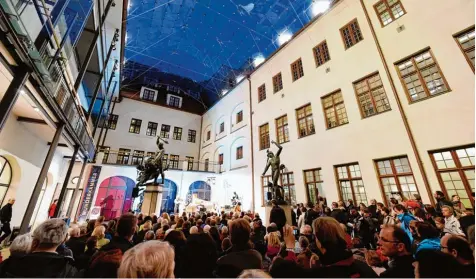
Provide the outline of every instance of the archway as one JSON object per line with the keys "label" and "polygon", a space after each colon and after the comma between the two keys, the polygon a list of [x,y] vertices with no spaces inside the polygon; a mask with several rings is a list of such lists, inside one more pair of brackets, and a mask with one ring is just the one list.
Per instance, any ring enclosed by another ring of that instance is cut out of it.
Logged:
{"label": "archway", "polygon": [[131,208],[132,202],[132,190],[135,186],[135,182],[131,179],[127,177],[123,176],[114,176],[105,179],[101,182],[95,202],[95,206],[102,206],[101,215],[105,217],[106,220],[115,219],[113,218],[120,217],[124,213],[128,212]]}
{"label": "archway", "polygon": [[12,168],[9,161],[4,156],[0,156],[0,204],[3,204],[4,199],[9,188],[11,183],[12,177]]}
{"label": "archway", "polygon": [[203,181],[194,181],[189,187],[189,188],[186,199],[186,205],[190,204],[194,195],[196,194],[196,197],[203,200],[207,201],[211,201],[211,186],[207,183]]}
{"label": "archway", "polygon": [[163,186],[162,199],[161,208],[160,213],[166,212],[169,213],[173,213],[175,208],[175,201],[177,193],[177,184],[169,179],[165,179]]}

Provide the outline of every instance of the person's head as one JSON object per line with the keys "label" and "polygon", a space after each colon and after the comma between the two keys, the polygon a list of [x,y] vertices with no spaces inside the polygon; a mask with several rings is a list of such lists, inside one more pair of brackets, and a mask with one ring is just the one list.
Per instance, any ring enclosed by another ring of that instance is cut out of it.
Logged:
{"label": "person's head", "polygon": [[407,212],[407,209],[401,204],[395,204],[393,208],[396,214],[401,214]]}
{"label": "person's head", "polygon": [[469,227],[467,231],[468,236],[468,240],[471,248],[473,250],[473,254],[474,256],[475,244],[475,225],[473,225]]}
{"label": "person's head", "polygon": [[96,249],[98,238],[96,236],[92,236],[88,238],[86,242],[86,246],[88,251],[93,251]]}
{"label": "person's head", "polygon": [[273,232],[268,235],[268,245],[274,247],[280,247],[281,242],[279,237],[278,232]]}
{"label": "person's head", "polygon": [[185,236],[182,231],[173,230],[169,232],[168,232],[163,240],[168,242],[176,249],[177,249],[182,246],[185,245],[186,240]]}
{"label": "person's head", "polygon": [[420,194],[414,193],[416,194],[413,194],[414,199],[419,202],[423,201],[422,200]]}
{"label": "person's head", "polygon": [[209,234],[202,233],[198,234],[190,235],[187,240],[185,248],[180,256],[182,264],[185,268],[183,270],[183,277],[187,278],[192,277],[196,278],[213,277],[213,272],[216,266],[216,262],[218,257],[216,244]]}
{"label": "person's head", "polygon": [[67,234],[68,227],[65,222],[61,219],[56,218],[47,220],[42,223],[33,231],[32,236],[32,251],[55,251],[59,245],[60,245],[65,241]]}
{"label": "person's head", "polygon": [[273,152],[271,152],[268,148],[267,153],[267,157],[269,158],[273,158],[274,156]]}
{"label": "person's head", "polygon": [[339,208],[338,207],[338,203],[336,202],[332,202],[331,206],[332,208],[333,209]]}
{"label": "person's head", "polygon": [[271,205],[274,206],[272,207],[277,206],[277,201],[273,199],[272,201],[271,199]]}
{"label": "person's head", "polygon": [[314,203],[312,202],[308,202],[307,204],[307,208],[310,209],[312,209],[314,207]]}
{"label": "person's head", "polygon": [[441,191],[436,191],[434,195],[434,197],[438,200],[444,199],[445,197],[444,193]]}
{"label": "person's head", "polygon": [[189,233],[190,235],[194,234],[198,234],[199,232],[199,230],[197,226],[192,226],[190,229]]}
{"label": "person's head", "polygon": [[380,257],[375,250],[367,250],[365,253],[365,259],[367,264],[372,267],[380,267],[384,264],[383,263]]}
{"label": "person's head", "polygon": [[449,254],[455,257],[460,263],[465,264],[470,263],[474,261],[473,252],[468,241],[462,237],[450,234],[446,234],[446,235],[442,237],[440,241],[441,247],[441,251],[445,253]]}
{"label": "person's head", "polygon": [[144,237],[145,242],[146,241],[153,240],[157,237],[156,236],[153,230],[148,230],[150,231],[147,231]]}
{"label": "person's head", "polygon": [[241,248],[247,247],[249,246],[249,242],[251,229],[249,224],[246,220],[242,219],[237,219],[233,221],[232,221],[229,228],[230,238],[232,245]]}
{"label": "person's head", "polygon": [[349,205],[353,205],[353,200],[352,199],[348,199],[348,203]]}
{"label": "person's head", "polygon": [[439,237],[439,232],[437,228],[436,228],[432,225],[428,223],[422,222],[417,222],[416,225],[416,233],[418,236],[419,240],[421,240],[435,238]]}
{"label": "person's head", "polygon": [[20,256],[25,255],[30,253],[32,249],[32,238],[31,234],[27,233],[27,234],[20,235],[15,238],[11,244],[9,248],[11,256]]}
{"label": "person's head", "polygon": [[136,216],[132,214],[128,213],[122,215],[117,222],[116,233],[119,237],[124,238],[131,240],[137,228],[137,223],[138,221]]}
{"label": "person's head", "polygon": [[370,217],[370,210],[369,212],[368,208],[364,208],[362,211],[364,217]]}
{"label": "person's head", "polygon": [[170,217],[168,213],[167,212],[163,212],[162,214],[162,218],[168,221],[170,221]]}
{"label": "person's head", "polygon": [[97,220],[96,221],[95,226],[97,226],[101,225],[104,221],[105,217],[103,216],[99,216]]}
{"label": "person's head", "polygon": [[269,274],[264,271],[260,269],[245,269],[247,270],[243,270],[243,272],[236,278],[272,278]]}
{"label": "person's head", "polygon": [[376,199],[371,199],[370,203],[372,204],[370,205],[377,205],[377,203]]}
{"label": "person's head", "polygon": [[346,235],[344,231],[340,226],[336,219],[329,217],[321,217],[316,219],[313,223],[314,234],[316,237],[316,245],[323,255],[328,253],[336,255],[342,252],[347,249]]}
{"label": "person's head", "polygon": [[105,236],[105,227],[101,225],[99,226],[98,226],[94,229],[92,234],[90,235],[95,236],[96,236],[98,240],[103,239]]}
{"label": "person's head", "polygon": [[396,198],[392,197],[391,199],[390,197],[390,201],[391,205],[394,205],[399,204],[398,200]]}
{"label": "person's head", "polygon": [[146,221],[143,225],[143,230],[146,231],[151,230],[152,228],[152,222],[153,221],[150,220]]}
{"label": "person's head", "polygon": [[308,238],[304,236],[300,236],[298,242],[299,242],[299,246],[300,246],[302,250],[304,250],[309,247],[310,244]]}
{"label": "person's head", "polygon": [[436,209],[432,206],[428,204],[426,204],[425,206],[424,204],[424,209],[426,213],[432,217],[436,217],[437,215]]}
{"label": "person's head", "polygon": [[311,226],[306,224],[307,225],[302,226],[300,230],[300,234],[303,235],[312,235],[312,228]]}
{"label": "person's head", "polygon": [[174,270],[175,264],[174,260],[175,254],[173,249],[168,242],[162,242],[153,240],[145,243],[141,243],[126,251],[122,259],[118,272],[118,278],[174,278]]}
{"label": "person's head", "polygon": [[230,238],[227,237],[223,239],[221,245],[222,250],[225,251],[227,250],[232,246]]}
{"label": "person's head", "polygon": [[425,217],[425,213],[424,210],[418,207],[413,210],[413,215],[424,220],[426,216]]}
{"label": "person's head", "polygon": [[114,219],[112,220],[110,220],[107,224],[107,231],[109,232],[113,232],[115,229],[116,224],[116,220]]}
{"label": "person's head", "polygon": [[16,201],[15,198],[10,198],[8,201],[9,204],[13,205],[15,202]]}
{"label": "person's head", "polygon": [[457,195],[452,195],[452,201],[455,202],[459,202],[460,201],[460,197]]}
{"label": "person's head", "polygon": [[449,206],[445,205],[441,207],[442,215],[446,218],[453,216],[453,208]]}
{"label": "person's head", "polygon": [[377,202],[377,210],[383,210],[381,209],[385,207],[383,203],[379,202]]}
{"label": "person's head", "polygon": [[414,272],[415,274],[415,278],[460,278],[459,274],[461,266],[454,257],[448,254],[438,251],[426,249],[419,252],[415,257],[416,261],[413,264],[415,268]]}
{"label": "person's head", "polygon": [[68,232],[69,236],[73,238],[81,236],[80,235],[80,228],[78,227],[73,227],[68,230]]}
{"label": "person's head", "polygon": [[96,220],[89,220],[87,223],[87,233],[92,233],[96,225]]}
{"label": "person's head", "polygon": [[411,250],[411,242],[409,237],[405,231],[401,228],[397,226],[386,225],[381,229],[379,237],[377,244],[381,249],[382,254],[387,257],[392,258],[397,256],[401,256],[409,254]]}
{"label": "person's head", "polygon": [[383,207],[381,211],[381,212],[383,216],[387,216],[390,215],[390,211],[387,207]]}
{"label": "person's head", "polygon": [[438,230],[439,229],[441,232],[444,229],[445,225],[445,219],[441,217],[435,217],[434,220],[435,224]]}
{"label": "person's head", "polygon": [[191,223],[188,221],[184,221],[182,225],[182,230],[185,231],[189,231],[190,227],[191,227]]}
{"label": "person's head", "polygon": [[341,200],[339,200],[338,203],[338,207],[345,207],[345,203]]}
{"label": "person's head", "polygon": [[54,199],[53,203],[56,204],[57,204],[58,199]]}

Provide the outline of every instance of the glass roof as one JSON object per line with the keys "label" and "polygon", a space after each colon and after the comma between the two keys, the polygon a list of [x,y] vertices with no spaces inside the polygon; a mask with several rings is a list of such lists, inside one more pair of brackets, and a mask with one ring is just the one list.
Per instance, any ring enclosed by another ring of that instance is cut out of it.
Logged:
{"label": "glass roof", "polygon": [[132,72],[134,77],[127,79],[127,73],[122,85],[124,89],[132,85],[137,81],[139,76],[157,72],[176,75],[190,79],[204,87],[208,94],[220,96],[242,79],[245,73],[258,65],[318,14],[329,8],[330,0],[155,0],[129,0],[125,49],[125,74],[139,63],[148,66]]}

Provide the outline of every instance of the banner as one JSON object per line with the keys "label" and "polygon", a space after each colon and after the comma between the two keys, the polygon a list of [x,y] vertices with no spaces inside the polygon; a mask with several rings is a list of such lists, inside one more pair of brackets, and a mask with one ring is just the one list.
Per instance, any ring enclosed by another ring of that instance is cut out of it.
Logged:
{"label": "banner", "polygon": [[78,220],[80,221],[84,221],[87,217],[90,210],[92,204],[92,200],[94,196],[95,191],[98,181],[102,166],[92,166],[88,181],[86,186],[85,187],[84,194],[81,206],[81,208]]}

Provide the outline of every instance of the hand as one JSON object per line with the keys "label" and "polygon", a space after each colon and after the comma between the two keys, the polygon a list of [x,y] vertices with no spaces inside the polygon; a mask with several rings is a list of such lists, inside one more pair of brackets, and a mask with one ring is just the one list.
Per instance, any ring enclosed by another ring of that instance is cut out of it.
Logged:
{"label": "hand", "polygon": [[293,229],[291,226],[287,225],[285,225],[283,229],[284,233],[284,240],[287,249],[294,249],[295,247],[295,237],[293,233]]}
{"label": "hand", "polygon": [[273,139],[271,142],[272,144],[276,144],[276,143]]}

